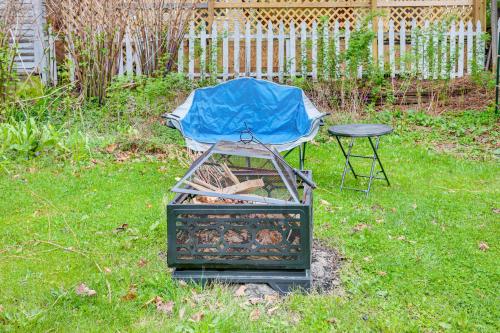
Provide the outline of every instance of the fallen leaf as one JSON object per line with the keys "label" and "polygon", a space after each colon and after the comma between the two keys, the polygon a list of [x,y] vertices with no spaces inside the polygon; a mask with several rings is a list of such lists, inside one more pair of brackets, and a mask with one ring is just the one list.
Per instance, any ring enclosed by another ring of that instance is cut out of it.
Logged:
{"label": "fallen leaf", "polygon": [[104,267],[104,269],[103,269],[106,274],[109,274],[113,271],[108,267]]}
{"label": "fallen leaf", "polygon": [[155,297],[149,300],[145,303],[144,303],[142,307],[145,307],[152,303],[155,304],[160,301],[162,301],[162,298],[159,296],[155,296]]}
{"label": "fallen leaf", "polygon": [[498,214],[500,214],[500,208],[494,208],[492,209],[493,213]]}
{"label": "fallen leaf", "polygon": [[372,257],[368,256],[363,258],[366,262],[370,262],[372,259]]}
{"label": "fallen leaf", "polygon": [[186,287],[188,285],[186,281],[182,280],[178,280],[178,282],[179,286],[184,287]]}
{"label": "fallen leaf", "polygon": [[480,247],[478,248],[482,251],[487,251],[489,248],[488,244],[485,242],[480,242],[478,247]]}
{"label": "fallen leaf", "polygon": [[271,295],[266,295],[265,294],[264,299],[267,303],[267,305],[269,305],[273,303],[279,299],[279,296],[277,294],[273,294]]}
{"label": "fallen leaf", "polygon": [[383,271],[380,271],[376,273],[381,276],[386,276],[387,274],[387,273]]}
{"label": "fallen leaf", "polygon": [[185,313],[185,309],[184,307],[180,309],[179,314],[179,319],[181,319],[181,321],[184,317]]}
{"label": "fallen leaf", "polygon": [[147,206],[148,209],[150,209],[154,206],[150,203],[148,203]]}
{"label": "fallen leaf", "polygon": [[413,209],[417,209],[417,205],[415,202],[412,206]]}
{"label": "fallen leaf", "polygon": [[195,322],[198,322],[202,320],[204,316],[204,313],[203,312],[199,312],[194,314],[193,314],[190,319]]}
{"label": "fallen leaf", "polygon": [[97,292],[94,290],[89,288],[86,284],[82,283],[80,283],[75,289],[76,294],[80,296],[85,296],[92,297],[97,295]]}
{"label": "fallen leaf", "polygon": [[117,146],[118,145],[114,143],[109,145],[105,148],[106,152],[107,152],[111,154],[112,153],[116,150]]}
{"label": "fallen leaf", "polygon": [[397,240],[404,241],[406,239],[405,236],[401,235],[402,236],[397,237]]}
{"label": "fallen leaf", "polygon": [[124,231],[128,228],[129,225],[126,223],[122,224],[122,225],[118,227],[113,230],[114,233],[118,233]]}
{"label": "fallen leaf", "polygon": [[299,313],[293,312],[289,314],[289,317],[292,324],[298,324],[301,319],[300,315],[298,314]]}
{"label": "fallen leaf", "polygon": [[156,307],[157,311],[166,314],[170,314],[173,312],[174,304],[176,304],[172,301],[169,301],[165,302],[161,300],[160,299],[157,303],[156,301]]}
{"label": "fallen leaf", "polygon": [[255,305],[263,302],[263,300],[261,298],[257,297],[252,297],[248,299],[248,303],[252,304],[250,305]]}
{"label": "fallen leaf", "polygon": [[148,260],[147,260],[143,258],[141,258],[138,263],[138,266],[142,268],[143,267],[147,265],[148,264]]}
{"label": "fallen leaf", "polygon": [[376,203],[377,204],[372,205],[371,210],[372,208],[372,212],[373,211],[383,210],[383,208],[380,204]]}
{"label": "fallen leaf", "polygon": [[394,213],[398,210],[394,207],[390,209],[392,210],[391,211]]}
{"label": "fallen leaf", "polygon": [[383,223],[384,221],[384,219],[380,218],[382,219],[376,219],[376,223],[379,224]]}
{"label": "fallen leaf", "polygon": [[198,293],[196,290],[193,289],[191,290],[192,298],[196,304],[193,305],[195,305],[203,302],[205,298],[203,294]]}
{"label": "fallen leaf", "polygon": [[118,152],[120,153],[116,154],[116,161],[119,162],[124,162],[130,159],[131,155],[131,153],[129,152]]}
{"label": "fallen leaf", "polygon": [[332,325],[335,325],[337,322],[338,321],[337,318],[333,317],[328,319],[327,318],[326,322]]}
{"label": "fallen leaf", "polygon": [[234,295],[237,297],[241,297],[245,295],[245,291],[247,288],[247,286],[246,285],[242,285],[235,291]]}
{"label": "fallen leaf", "polygon": [[4,311],[4,309],[3,305],[0,305],[0,313]]}
{"label": "fallen leaf", "polygon": [[320,199],[320,203],[326,206],[331,206],[331,203],[323,199]]}
{"label": "fallen leaf", "polygon": [[267,311],[267,315],[271,316],[280,308],[278,307],[272,307],[274,308],[269,308]]}
{"label": "fallen leaf", "polygon": [[364,223],[359,223],[361,224],[357,224],[354,228],[353,226],[352,232],[355,233],[361,231],[365,229],[369,229],[370,227],[369,225]]}
{"label": "fallen leaf", "polygon": [[258,232],[256,236],[256,240],[259,244],[264,245],[269,245],[280,244],[282,241],[282,236],[280,232],[276,230],[264,229],[263,229]]}
{"label": "fallen leaf", "polygon": [[135,284],[131,284],[127,293],[120,298],[124,301],[128,301],[133,300],[137,298],[137,287]]}
{"label": "fallen leaf", "polygon": [[96,165],[104,165],[105,163],[103,161],[96,159],[91,159],[91,162]]}
{"label": "fallen leaf", "polygon": [[246,231],[246,230],[239,232],[231,229],[224,233],[224,240],[229,243],[232,244],[236,244],[243,243],[248,239],[248,235]]}
{"label": "fallen leaf", "polygon": [[259,309],[255,309],[251,312],[250,316],[250,320],[252,321],[255,321],[259,319],[260,317],[260,311]]}

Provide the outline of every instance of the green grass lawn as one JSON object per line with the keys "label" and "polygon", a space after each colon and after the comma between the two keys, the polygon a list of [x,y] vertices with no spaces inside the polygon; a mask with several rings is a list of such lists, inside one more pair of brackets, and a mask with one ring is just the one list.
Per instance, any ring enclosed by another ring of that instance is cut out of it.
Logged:
{"label": "green grass lawn", "polygon": [[[163,255],[166,248],[165,204],[173,197],[169,189],[186,170],[175,160],[161,161],[140,156],[121,164],[102,156],[103,163],[84,162],[75,164],[44,159],[10,165],[0,175],[0,331],[163,331],[275,332],[358,331],[461,331],[498,332],[500,328],[500,168],[497,160],[478,145],[471,145],[481,124],[464,133],[454,133],[452,124],[460,120],[442,121],[434,117],[415,116],[414,126],[407,126],[389,114],[377,115],[396,126],[396,134],[383,138],[380,153],[392,184],[391,188],[377,181],[369,198],[355,192],[339,192],[339,184],[344,160],[336,142],[323,133],[309,149],[306,166],[312,170],[318,188],[315,192],[314,237],[337,249],[345,259],[341,271],[342,287],[333,295],[311,295],[295,294],[267,304],[252,305],[225,286],[213,286],[203,289],[195,285],[181,285],[173,281]],[[173,313],[159,313],[148,301],[156,296],[174,302]],[[75,287],[82,282],[98,293],[95,297],[85,297],[75,294]],[[443,152],[438,142],[453,143],[453,152]],[[489,117],[489,131],[499,129]],[[481,118],[480,114],[468,114],[466,120]],[[124,232],[115,230],[124,224],[128,225]],[[131,287],[136,289],[136,294],[128,292]]]}

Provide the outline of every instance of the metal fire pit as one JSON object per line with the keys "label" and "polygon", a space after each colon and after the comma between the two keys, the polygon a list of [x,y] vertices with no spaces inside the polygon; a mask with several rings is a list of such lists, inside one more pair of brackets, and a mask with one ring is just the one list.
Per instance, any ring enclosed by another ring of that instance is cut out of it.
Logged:
{"label": "metal fire pit", "polygon": [[[290,194],[290,201],[284,200],[284,185],[281,176],[266,177],[272,172],[262,167],[263,163],[259,163],[259,168],[250,167],[255,160],[243,167],[227,158],[214,160],[223,161],[240,180],[249,179],[264,179],[264,185],[259,194],[266,193],[265,198],[275,198],[267,203],[257,194],[243,193],[245,199],[255,197],[256,202],[236,200],[234,196],[218,198],[225,203],[201,203],[196,199],[201,195],[189,187],[182,187],[181,191],[167,207],[168,235],[168,265],[175,268],[173,278],[205,284],[212,281],[236,283],[266,283],[279,292],[286,293],[296,289],[310,290],[311,282],[310,270],[313,220],[312,215],[312,178],[310,170],[303,172],[300,177],[294,175],[293,183],[298,197],[297,203]],[[207,153],[197,160],[180,183],[188,179],[204,157],[207,162]],[[273,202],[279,196],[279,203]],[[237,148],[232,154],[240,152]],[[275,190],[279,195],[274,195]]]}

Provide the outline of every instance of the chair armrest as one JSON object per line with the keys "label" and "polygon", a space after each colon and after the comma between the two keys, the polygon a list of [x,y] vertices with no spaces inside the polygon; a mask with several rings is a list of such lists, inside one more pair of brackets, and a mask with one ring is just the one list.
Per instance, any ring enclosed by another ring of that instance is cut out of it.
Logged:
{"label": "chair armrest", "polygon": [[331,113],[325,113],[320,120],[320,122],[319,126],[324,126],[325,124],[325,122],[323,118],[327,116],[331,115]]}
{"label": "chair armrest", "polygon": [[165,118],[165,125],[170,128],[173,129],[177,129],[174,124],[173,125],[172,119],[177,119],[178,117],[170,113],[165,113],[161,116],[164,120]]}

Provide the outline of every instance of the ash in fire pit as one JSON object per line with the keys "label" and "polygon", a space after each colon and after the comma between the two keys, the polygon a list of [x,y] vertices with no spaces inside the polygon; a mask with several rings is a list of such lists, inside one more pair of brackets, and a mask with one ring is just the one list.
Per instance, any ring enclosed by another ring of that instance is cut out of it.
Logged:
{"label": "ash in fire pit", "polygon": [[241,283],[267,283],[281,292],[301,288],[309,290],[311,282],[312,208],[312,190],[314,186],[310,171],[299,172],[288,165],[278,153],[260,145],[223,142],[219,142],[197,159],[172,191],[180,193],[167,207],[168,233],[168,265],[176,268],[173,278],[203,282],[214,280]]}

